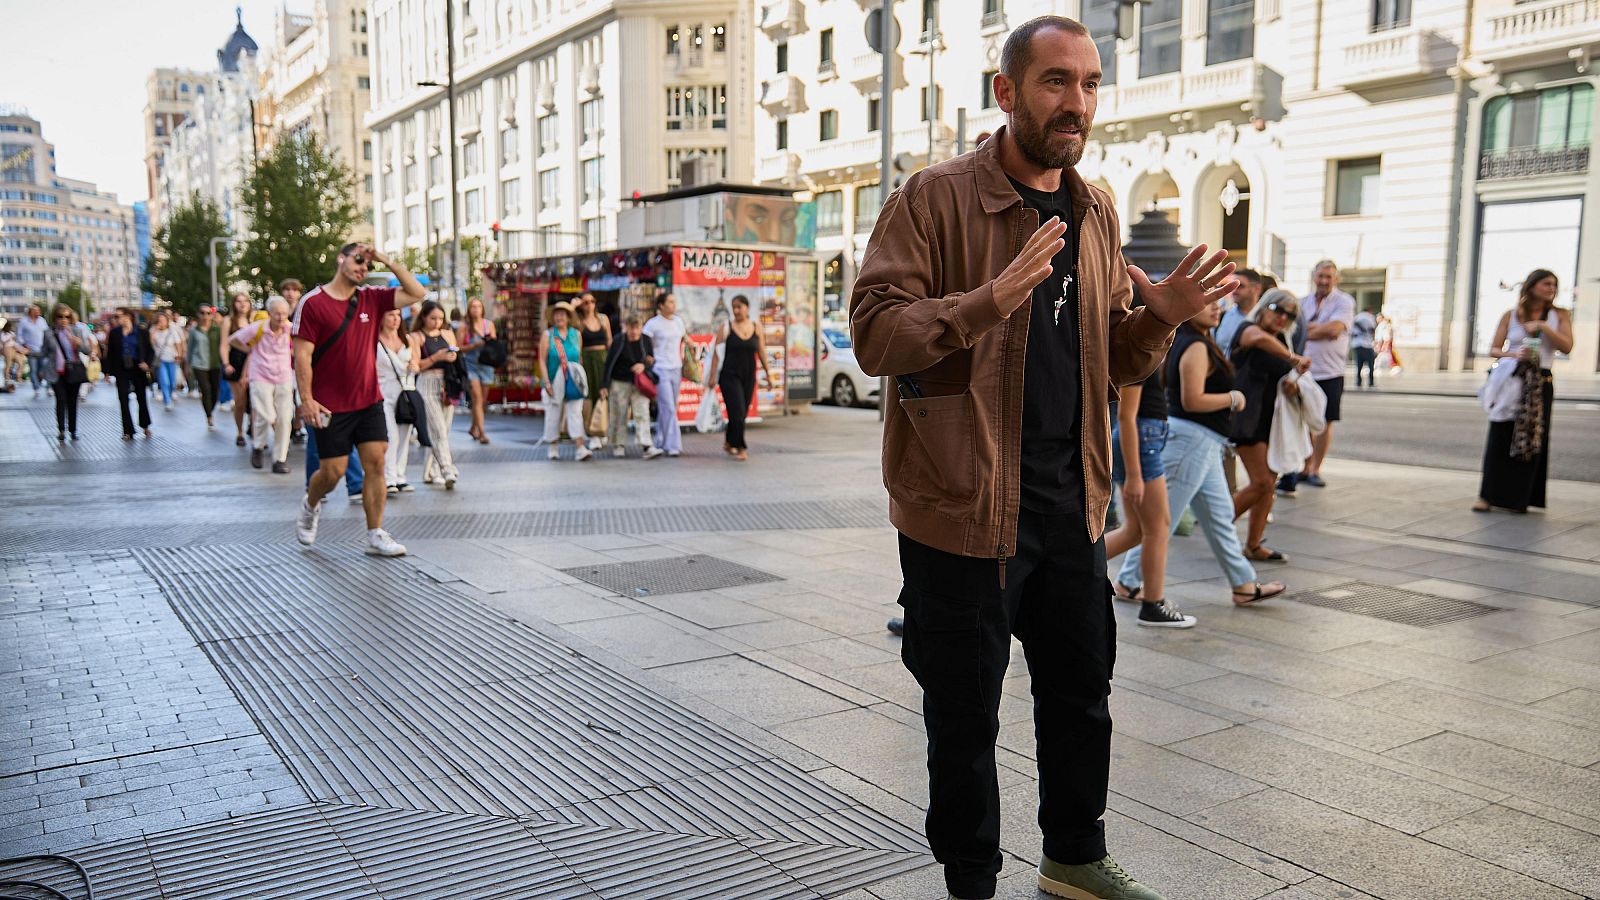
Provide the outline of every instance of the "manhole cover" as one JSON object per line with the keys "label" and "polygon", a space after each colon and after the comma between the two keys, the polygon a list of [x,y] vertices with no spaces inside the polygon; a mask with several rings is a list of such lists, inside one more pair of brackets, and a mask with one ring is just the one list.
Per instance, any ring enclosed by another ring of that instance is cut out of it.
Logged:
{"label": "manhole cover", "polygon": [[705,554],[675,557],[571,568],[562,571],[579,579],[608,589],[624,596],[643,596],[695,592],[758,583],[781,581],[780,577]]}
{"label": "manhole cover", "polygon": [[1417,592],[1395,587],[1356,581],[1340,584],[1314,591],[1294,594],[1292,599],[1304,603],[1420,627],[1431,627],[1477,617],[1503,610],[1498,607],[1462,600]]}

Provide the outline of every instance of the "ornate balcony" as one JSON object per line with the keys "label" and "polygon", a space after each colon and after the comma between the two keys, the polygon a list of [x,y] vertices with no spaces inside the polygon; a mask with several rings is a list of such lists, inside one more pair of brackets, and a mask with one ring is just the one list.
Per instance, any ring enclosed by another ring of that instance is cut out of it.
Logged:
{"label": "ornate balcony", "polygon": [[[850,58],[846,72],[849,81],[863,93],[879,93],[882,79],[882,56],[878,52],[869,50]],[[896,52],[892,61],[892,76],[897,90],[906,86],[903,55]]]}
{"label": "ornate balcony", "polygon": [[1590,150],[1588,145],[1554,149],[1542,149],[1535,147],[1524,147],[1485,152],[1480,156],[1479,180],[1534,178],[1553,175],[1566,175],[1585,174],[1588,169]]}
{"label": "ornate balcony", "polygon": [[798,176],[801,166],[801,159],[798,154],[785,150],[775,154],[759,157],[756,166],[756,182],[765,184],[783,182]]}
{"label": "ornate balcony", "polygon": [[797,76],[790,74],[782,74],[771,80],[762,82],[759,103],[770,113],[776,116],[782,116],[805,111],[805,85]]}
{"label": "ornate balcony", "polygon": [[804,7],[802,0],[777,0],[760,7],[759,24],[762,30],[774,39],[801,33],[805,30]]}
{"label": "ornate balcony", "polygon": [[1342,66],[1336,77],[1338,83],[1348,88],[1365,87],[1390,82],[1421,78],[1441,74],[1455,61],[1456,49],[1433,31],[1410,26],[1366,35],[1345,47],[1342,56]]}
{"label": "ornate balcony", "polygon": [[[851,168],[870,177],[878,172],[880,163],[881,135],[876,131],[859,138],[828,141],[804,149],[801,153],[801,170],[810,173],[823,173]],[[924,123],[918,127],[895,130],[893,144],[896,155],[907,154],[914,158],[926,156],[928,147],[928,126]],[[954,132],[952,126],[936,122],[933,130],[935,159],[942,159],[953,146]]]}
{"label": "ornate balcony", "polygon": [[1480,6],[1480,37],[1475,39],[1477,56],[1489,60],[1581,47],[1600,40],[1600,0],[1544,0],[1544,2],[1520,3],[1505,9],[1503,4]]}
{"label": "ornate balcony", "polygon": [[1265,80],[1262,67],[1252,59],[1242,59],[1186,73],[1171,73],[1102,88],[1096,122],[1124,121],[1220,107],[1243,107],[1262,103],[1265,92]]}

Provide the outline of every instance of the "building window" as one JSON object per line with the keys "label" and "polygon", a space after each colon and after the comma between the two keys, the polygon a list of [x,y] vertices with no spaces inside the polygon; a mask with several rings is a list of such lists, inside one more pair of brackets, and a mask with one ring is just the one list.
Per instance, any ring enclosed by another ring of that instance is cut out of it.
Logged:
{"label": "building window", "polygon": [[725,148],[690,148],[688,149],[673,149],[666,151],[667,173],[667,187],[674,188],[681,186],[682,164],[690,159],[699,158],[714,160],[716,171],[714,177],[720,180],[727,180],[727,161]]}
{"label": "building window", "polygon": [[1360,159],[1340,160],[1334,163],[1334,188],[1332,200],[1332,216],[1370,216],[1378,213],[1381,160],[1380,156]]}
{"label": "building window", "polygon": [[1595,102],[1593,85],[1574,84],[1493,98],[1484,105],[1483,141],[1478,176],[1483,179],[1583,173],[1587,171],[1589,159],[1589,137]]}
{"label": "building window", "polygon": [[501,215],[509,217],[521,214],[521,192],[519,179],[510,179],[501,183]]}
{"label": "building window", "polygon": [[400,238],[398,226],[398,212],[391,210],[384,213],[384,237],[391,240]]}
{"label": "building window", "polygon": [[1251,57],[1253,53],[1254,23],[1254,0],[1209,0],[1207,12],[1206,61],[1207,66]]}
{"label": "building window", "polygon": [[993,82],[997,71],[991,70],[983,73],[980,91],[980,109],[987,109],[997,108],[997,103],[993,89]]}
{"label": "building window", "polygon": [[399,193],[399,189],[398,174],[391,170],[385,174],[384,180],[386,199],[393,199],[397,197]]}
{"label": "building window", "polygon": [[856,205],[855,228],[857,232],[870,231],[878,217],[881,205],[879,183],[860,186],[856,192]]}
{"label": "building window", "polygon": [[604,219],[599,217],[582,220],[581,227],[584,234],[585,249],[592,250],[601,248],[605,243]]}
{"label": "building window", "polygon": [[867,98],[867,131],[874,134],[880,130],[881,102],[881,97],[877,96]]}
{"label": "building window", "polygon": [[776,121],[776,146],[778,150],[786,150],[788,147],[788,118],[783,118]]}
{"label": "building window", "polygon": [[440,185],[444,180],[444,159],[442,154],[435,153],[429,157],[429,186]]}
{"label": "building window", "polygon": [[727,27],[723,24],[718,24],[712,28],[713,44],[713,52],[720,53],[726,52],[727,46]]}
{"label": "building window", "polygon": [[448,217],[444,198],[433,198],[430,202],[430,215],[434,228],[437,229],[448,222]]}
{"label": "building window", "polygon": [[933,34],[937,32],[939,7],[938,0],[922,0],[922,16],[918,24],[918,29],[923,43],[931,42]]}
{"label": "building window", "polygon": [[666,129],[670,131],[677,130],[719,130],[727,128],[727,96],[726,85],[705,85],[667,88],[667,106]]}
{"label": "building window", "polygon": [[819,71],[831,71],[834,63],[834,31],[831,27],[821,31],[819,35]]}
{"label": "building window", "polygon": [[819,113],[819,140],[825,141],[837,139],[837,119],[838,115],[836,110],[824,110]]}
{"label": "building window", "polygon": [[408,193],[418,190],[419,165],[413,161],[405,165],[404,170],[404,179],[405,189]]}
{"label": "building window", "polygon": [[500,133],[500,148],[502,165],[508,165],[517,162],[519,155],[518,149],[519,141],[519,132],[515,126],[505,126]]}
{"label": "building window", "polygon": [[816,213],[817,233],[829,235],[843,233],[843,192],[839,190],[832,190],[816,194]]}
{"label": "building window", "polygon": [[475,224],[483,221],[482,190],[474,189],[466,192],[464,196],[465,206],[465,217],[468,224]]}
{"label": "building window", "polygon": [[366,174],[363,179],[363,187],[366,194],[371,195],[374,189],[374,177],[370,174]]}
{"label": "building window", "polygon": [[579,104],[581,135],[580,143],[587,143],[600,139],[603,114],[602,101],[598,99],[590,99]]}
{"label": "building window", "polygon": [[1181,64],[1181,45],[1180,41],[1182,0],[1153,0],[1140,8],[1141,24],[1140,28],[1139,73],[1141,78],[1170,73],[1179,71]]}
{"label": "building window", "polygon": [[1099,55],[1102,74],[1101,85],[1115,85],[1117,70],[1116,50],[1118,13],[1120,0],[1082,0],[1081,21],[1093,36]]}
{"label": "building window", "polygon": [[682,34],[679,25],[667,26],[666,33],[666,54],[670,56],[677,56],[680,52]]}
{"label": "building window", "polygon": [[931,97],[929,87],[922,87],[921,92],[921,106],[922,112],[921,121],[938,120],[942,114],[942,88],[934,87]]}
{"label": "building window", "polygon": [[1371,32],[1379,32],[1409,26],[1411,19],[1411,0],[1372,0],[1372,17]]}
{"label": "building window", "polygon": [[581,203],[599,202],[603,197],[603,158],[596,157],[582,161],[582,188]]}
{"label": "building window", "polygon": [[357,88],[360,90],[370,90],[370,76],[357,76]]}
{"label": "building window", "polygon": [[422,214],[422,209],[420,205],[407,206],[406,213],[406,219],[407,231],[409,235],[420,235],[423,233]]}
{"label": "building window", "polygon": [[371,140],[363,141],[363,159],[369,161],[373,159],[373,149]]}
{"label": "building window", "polygon": [[539,144],[540,155],[554,152],[559,148],[559,126],[557,114],[553,113],[538,118]]}
{"label": "building window", "polygon": [[550,169],[539,173],[540,209],[550,209],[558,207],[560,203],[559,169]]}
{"label": "building window", "polygon": [[776,44],[776,72],[785,74],[788,70],[788,55],[789,46],[787,41],[783,41]]}

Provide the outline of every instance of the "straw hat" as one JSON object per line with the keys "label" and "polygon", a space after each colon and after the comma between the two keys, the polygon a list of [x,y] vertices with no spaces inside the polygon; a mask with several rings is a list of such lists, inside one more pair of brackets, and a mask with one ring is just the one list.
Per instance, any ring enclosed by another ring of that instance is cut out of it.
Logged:
{"label": "straw hat", "polygon": [[565,311],[571,317],[576,317],[576,310],[571,302],[563,300],[549,305],[546,312],[547,316],[556,311]]}

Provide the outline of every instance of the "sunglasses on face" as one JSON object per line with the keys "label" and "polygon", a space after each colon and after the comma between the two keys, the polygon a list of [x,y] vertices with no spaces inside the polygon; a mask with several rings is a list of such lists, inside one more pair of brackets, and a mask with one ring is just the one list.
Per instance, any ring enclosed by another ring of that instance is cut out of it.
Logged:
{"label": "sunglasses on face", "polygon": [[352,259],[354,264],[359,265],[367,265],[367,260],[365,256],[357,253]]}
{"label": "sunglasses on face", "polygon": [[1268,306],[1268,310],[1275,312],[1283,316],[1290,321],[1296,320],[1298,316],[1298,312],[1293,310],[1287,309],[1275,303]]}

